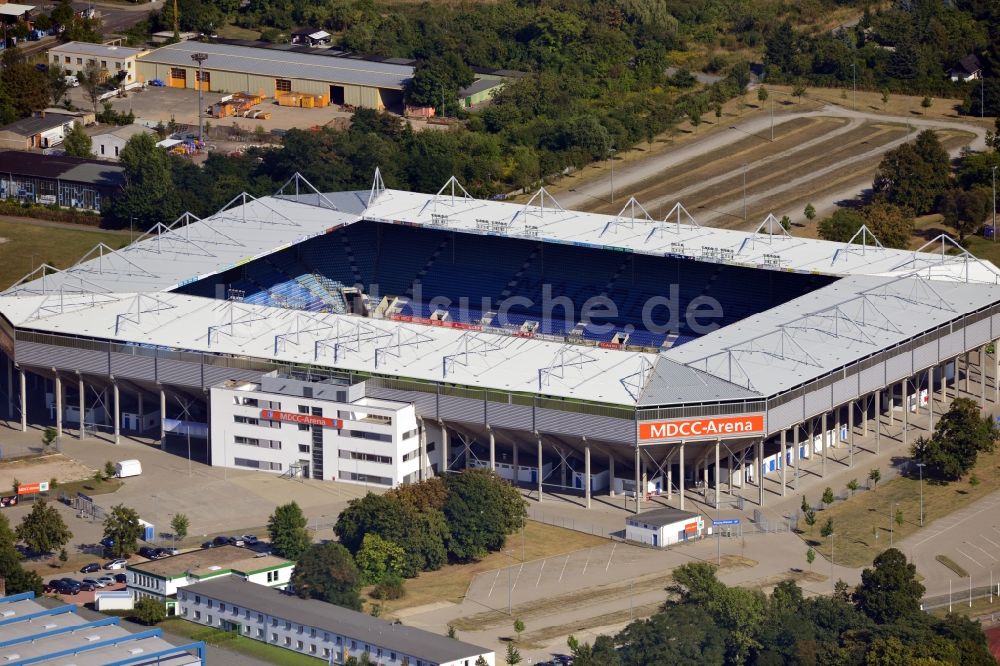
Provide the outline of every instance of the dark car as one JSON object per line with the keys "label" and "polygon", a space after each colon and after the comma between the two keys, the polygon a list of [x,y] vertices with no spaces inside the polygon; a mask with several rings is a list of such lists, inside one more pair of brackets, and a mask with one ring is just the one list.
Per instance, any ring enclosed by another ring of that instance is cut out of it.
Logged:
{"label": "dark car", "polygon": [[151,547],[145,546],[138,549],[138,555],[139,555],[148,559],[158,559],[157,550]]}
{"label": "dark car", "polygon": [[80,583],[80,591],[96,591],[96,585],[91,582],[85,580]]}
{"label": "dark car", "polygon": [[226,545],[230,543],[230,537],[222,536],[218,536],[213,539],[213,543],[217,546]]}
{"label": "dark car", "polygon": [[210,549],[215,547],[216,546],[214,542],[212,541],[208,541],[201,544],[201,548],[204,549]]}
{"label": "dark car", "polygon": [[155,549],[155,555],[157,559],[174,555],[179,554],[179,551],[173,548],[167,548],[161,547]]}
{"label": "dark car", "polygon": [[114,579],[116,583],[127,583],[127,575],[123,573],[119,573],[114,575]]}
{"label": "dark car", "polygon": [[80,569],[80,572],[85,574],[97,572],[101,570],[101,563],[93,562],[85,565]]}
{"label": "dark car", "polygon": [[56,592],[60,594],[71,595],[75,595],[81,591],[81,585],[79,582],[72,579],[63,578],[52,582],[52,585]]}

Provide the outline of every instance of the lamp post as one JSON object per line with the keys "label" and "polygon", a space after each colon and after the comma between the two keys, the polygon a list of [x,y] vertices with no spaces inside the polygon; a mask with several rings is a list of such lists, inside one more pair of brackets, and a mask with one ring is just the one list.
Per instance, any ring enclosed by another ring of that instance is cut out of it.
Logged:
{"label": "lamp post", "polygon": [[198,52],[191,55],[192,60],[196,61],[198,65],[198,75],[197,79],[199,111],[198,112],[199,134],[198,133],[199,142],[203,142],[203,114],[204,110],[203,99],[203,89],[204,85],[203,76],[203,62],[208,59],[208,54],[202,52]]}
{"label": "lamp post", "polygon": [[743,216],[745,223],[747,220],[747,206],[746,187],[746,183],[747,171],[748,163],[745,162],[742,164],[743,168]]}
{"label": "lamp post", "polygon": [[920,504],[920,526],[923,527],[924,523],[923,496],[922,491],[922,469],[925,465],[925,463],[917,463],[917,465],[919,472]]}
{"label": "lamp post", "polygon": [[852,69],[853,89],[853,97],[852,106],[853,110],[856,110],[856,63],[852,62],[851,65]]}

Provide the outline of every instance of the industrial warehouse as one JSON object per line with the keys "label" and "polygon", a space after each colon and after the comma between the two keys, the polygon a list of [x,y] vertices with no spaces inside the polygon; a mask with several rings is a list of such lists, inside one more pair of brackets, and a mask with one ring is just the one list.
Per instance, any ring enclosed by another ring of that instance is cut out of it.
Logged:
{"label": "industrial warehouse", "polygon": [[71,428],[158,437],[166,444],[181,439],[209,464],[268,471],[277,475],[370,484],[383,488],[471,467],[491,468],[531,490],[537,502],[554,492],[578,494],[588,507],[595,493],[625,494],[639,511],[647,494],[663,494],[682,511],[691,491],[718,507],[721,493],[753,485],[763,506],[765,477],[785,491],[803,459],[826,459],[831,449],[854,451],[854,435],[898,422],[906,443],[913,413],[934,415],[934,397],[968,393],[998,400],[997,357],[989,348],[1000,336],[1000,271],[941,237],[920,251],[886,249],[864,229],[848,244],[794,237],[770,215],[755,232],[703,227],[678,203],[666,219],[654,219],[632,198],[616,216],[566,210],[543,188],[524,204],[474,199],[452,177],[436,195],[386,189],[377,171],[370,191],[319,193],[297,175],[273,196],[256,199],[245,193],[206,220],[187,215],[115,252],[100,246],[66,271],[43,266],[0,295],[9,414],[29,423],[53,423],[60,434]]}
{"label": "industrial warehouse", "polygon": [[[226,93],[246,92],[259,93],[266,97],[278,97],[284,94],[304,94],[322,100],[321,104],[334,104],[381,110],[403,111],[403,87],[413,75],[413,66],[326,55],[321,51],[308,53],[225,44],[183,41],[156,49],[139,58],[137,65],[140,81],[160,80],[170,87],[208,90]],[[195,55],[204,56],[199,75],[199,62],[193,59]]]}

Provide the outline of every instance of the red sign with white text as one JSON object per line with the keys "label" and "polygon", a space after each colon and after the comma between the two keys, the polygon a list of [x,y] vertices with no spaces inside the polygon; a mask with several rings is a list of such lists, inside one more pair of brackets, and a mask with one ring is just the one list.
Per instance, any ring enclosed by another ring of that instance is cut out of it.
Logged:
{"label": "red sign with white text", "polygon": [[267,420],[295,423],[304,425],[317,426],[340,429],[343,428],[343,420],[339,419],[332,419],[308,414],[262,409],[260,413],[260,419]]}
{"label": "red sign with white text", "polygon": [[668,420],[639,422],[639,441],[659,441],[709,439],[720,439],[763,434],[765,429],[764,417],[761,413],[741,416]]}

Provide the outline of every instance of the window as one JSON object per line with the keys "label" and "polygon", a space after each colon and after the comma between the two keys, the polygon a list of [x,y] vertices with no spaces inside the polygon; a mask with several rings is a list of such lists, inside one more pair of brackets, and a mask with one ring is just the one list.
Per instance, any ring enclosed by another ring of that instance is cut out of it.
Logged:
{"label": "window", "polygon": [[[103,144],[101,144],[100,149],[100,154],[103,155],[105,154],[105,145]],[[78,418],[77,420],[79,420]]]}
{"label": "window", "polygon": [[115,68],[116,70],[120,70],[121,68],[121,62],[117,61],[115,63]]}
{"label": "window", "polygon": [[374,433],[370,432],[354,430],[344,430],[343,434],[350,437],[383,442],[392,442],[392,436],[387,434]]}
{"label": "window", "polygon": [[300,639],[299,641],[296,641],[296,649],[300,651],[303,649],[303,643]]}
{"label": "window", "polygon": [[102,68],[107,69],[107,61],[103,60],[101,62],[101,66]]}
{"label": "window", "polygon": [[272,633],[271,636],[271,641],[273,642],[277,642],[278,640],[278,634],[276,633]]}
{"label": "window", "polygon": [[312,654],[316,654],[317,650],[316,645],[312,643],[309,647],[309,652]]}
{"label": "window", "polygon": [[64,63],[66,64],[70,64],[71,62],[71,58],[68,56],[64,56]]}
{"label": "window", "polygon": [[310,446],[307,444],[299,444],[298,447],[300,453],[306,453],[306,454],[310,453]]}
{"label": "window", "polygon": [[207,607],[210,609],[212,609],[214,603],[212,599],[208,599],[207,602]]}
{"label": "window", "polygon": [[257,629],[257,634],[258,638],[263,638],[264,636],[264,630],[260,628]]}
{"label": "window", "polygon": [[290,646],[291,644],[291,638],[286,636],[284,639],[284,643],[286,646]]}
{"label": "window", "polygon": [[119,155],[119,147],[117,146],[115,146],[115,156],[118,157]]}
{"label": "window", "polygon": [[239,415],[234,415],[234,422],[237,423],[253,425],[257,425],[260,423],[258,418]]}
{"label": "window", "polygon": [[339,454],[341,458],[353,460],[357,460],[382,464],[392,464],[392,457],[358,452],[352,451],[340,450]]}
{"label": "window", "polygon": [[83,60],[81,57],[77,57],[76,61],[77,65],[81,65],[83,64]]}
{"label": "window", "polygon": [[418,428],[413,429],[402,434],[402,439],[409,439],[416,436],[419,432]]}
{"label": "window", "polygon": [[200,620],[201,618],[201,612],[197,610],[194,613],[194,619],[196,620]]}
{"label": "window", "polygon": [[219,611],[224,613],[226,610],[226,604],[220,602],[219,607]]}
{"label": "window", "polygon": [[286,79],[275,79],[275,88],[276,92],[291,92],[291,81]]}
{"label": "window", "polygon": [[292,626],[290,621],[286,621],[285,624],[285,629],[287,630],[291,630],[291,626]]}

